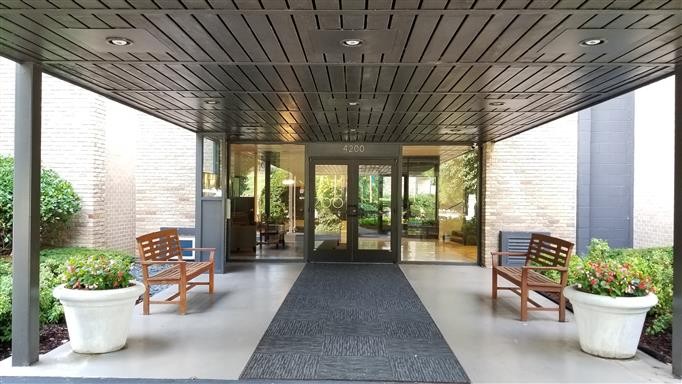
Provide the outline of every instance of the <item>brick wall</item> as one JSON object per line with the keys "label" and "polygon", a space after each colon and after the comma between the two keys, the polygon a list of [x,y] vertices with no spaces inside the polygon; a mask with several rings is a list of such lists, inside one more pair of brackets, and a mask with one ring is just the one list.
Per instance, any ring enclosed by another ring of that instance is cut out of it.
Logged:
{"label": "brick wall", "polygon": [[106,138],[106,177],[104,193],[105,207],[104,207],[106,247],[122,250],[133,253],[135,249],[135,228],[136,212],[135,175],[136,161],[135,154],[137,147],[134,138],[138,128],[136,112],[125,106],[107,100],[106,107],[106,120],[105,124]]}
{"label": "brick wall", "polygon": [[[73,185],[82,202],[82,210],[74,225],[69,245],[112,248],[133,252],[135,235],[155,230],[164,226],[194,227],[195,161],[195,135],[183,129],[109,100],[103,97],[44,74],[43,79],[43,126],[42,163],[44,167],[52,168]],[[12,155],[14,139],[14,62],[0,58],[0,154]]]}
{"label": "brick wall", "polygon": [[14,99],[15,89],[15,64],[7,59],[0,57],[0,154],[4,155],[13,154],[14,142],[14,115],[15,103]]}
{"label": "brick wall", "polygon": [[674,160],[674,99],[675,79],[671,77],[635,91],[635,123],[634,198],[633,247],[671,246],[673,242],[673,208],[674,198],[673,194]]}
{"label": "brick wall", "polygon": [[575,242],[576,214],[577,119],[577,115],[573,114],[502,141],[484,145],[485,166],[485,178],[484,259],[485,265],[491,266],[490,251],[498,249],[499,231],[506,230],[531,231],[550,231],[553,235]]}
{"label": "brick wall", "polygon": [[157,230],[161,227],[172,226],[194,228],[195,208],[195,163],[196,135],[188,131],[145,114],[139,113],[139,128],[136,135],[137,141],[137,148],[135,180],[136,190],[136,234],[141,234]]}
{"label": "brick wall", "polygon": [[[43,75],[42,126],[42,166],[55,170],[61,177],[71,182],[75,190],[81,199],[81,211],[74,222],[74,227],[66,244],[89,246],[104,246],[104,197],[101,192],[104,188],[105,177],[104,166],[105,162],[104,145],[105,138],[104,121],[105,117],[104,98],[47,75]],[[14,62],[0,58],[0,78],[3,83],[0,95],[2,110],[0,117],[0,150],[2,154],[12,155],[14,140]]]}

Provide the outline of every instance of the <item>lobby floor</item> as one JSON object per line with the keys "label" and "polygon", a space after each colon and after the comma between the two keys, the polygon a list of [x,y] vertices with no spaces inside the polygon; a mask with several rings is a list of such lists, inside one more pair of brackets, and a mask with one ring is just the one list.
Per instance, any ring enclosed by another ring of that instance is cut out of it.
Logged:
{"label": "lobby floor", "polygon": [[[304,266],[300,263],[232,263],[227,274],[216,276],[216,294],[211,298],[202,287],[190,291],[187,316],[178,316],[174,305],[152,305],[151,316],[142,316],[140,306],[136,308],[127,347],[120,351],[103,355],[77,355],[66,344],[41,357],[40,362],[32,367],[11,367],[10,359],[0,362],[0,376],[51,376],[88,377],[237,379],[287,293]],[[518,322],[518,297],[511,293],[501,293],[496,304],[490,299],[490,270],[473,266],[402,264],[401,268],[441,331],[446,340],[473,382],[680,382],[671,376],[671,367],[639,352],[635,358],[623,361],[595,358],[579,351],[575,322],[569,313],[567,324],[557,322],[555,313],[531,312],[529,322]]]}
{"label": "lobby floor", "polygon": [[[402,238],[401,256],[403,261],[416,261],[425,262],[436,261],[440,262],[477,263],[477,245],[464,245],[457,243],[435,239],[418,239]],[[303,260],[304,248],[301,238],[299,242],[287,242],[286,247],[275,248],[272,244],[261,247],[257,247],[255,252],[234,252],[230,255],[234,261],[275,260]],[[360,249],[390,249],[389,241],[373,239],[360,239]]]}

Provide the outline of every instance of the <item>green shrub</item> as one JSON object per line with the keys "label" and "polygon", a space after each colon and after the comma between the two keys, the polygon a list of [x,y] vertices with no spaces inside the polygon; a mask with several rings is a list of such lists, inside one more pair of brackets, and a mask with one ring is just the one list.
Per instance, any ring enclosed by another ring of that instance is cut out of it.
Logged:
{"label": "green shrub", "polygon": [[[61,283],[61,276],[65,269],[66,262],[70,257],[96,254],[130,263],[134,259],[130,255],[117,251],[100,250],[85,248],[56,248],[41,251],[39,300],[40,306],[40,319],[41,325],[61,322],[63,318],[63,309],[59,301],[52,296],[52,289]],[[12,275],[11,270],[12,266],[9,260],[0,259],[0,341],[6,342],[11,340],[11,315],[12,293]]]}
{"label": "green shrub", "polygon": [[11,312],[12,286],[11,263],[4,261],[0,261],[0,341],[5,342],[11,340]]}
{"label": "green shrub", "polygon": [[[652,319],[652,323],[645,331],[650,334],[656,334],[670,329],[672,320],[673,260],[672,247],[639,249],[611,249],[605,240],[593,239],[589,246],[583,262],[588,261],[601,262],[605,261],[629,265],[633,271],[649,279],[659,301],[658,305],[652,308],[649,313]],[[577,263],[572,260],[569,270],[569,281],[572,285],[577,282],[576,278],[579,273],[577,266],[581,264],[578,257],[574,257]]]}
{"label": "green shrub", "polygon": [[128,287],[133,277],[131,273],[132,260],[128,258],[111,258],[101,254],[93,254],[86,256],[80,255],[69,258],[66,263],[66,267],[62,274],[62,280],[65,284],[66,288],[74,289],[95,290],[103,290]]}
{"label": "green shrub", "polygon": [[43,249],[40,254],[41,258],[41,262],[52,260],[60,262],[61,264],[65,264],[68,259],[75,256],[78,257],[88,256],[94,254],[103,255],[109,258],[115,258],[128,259],[132,261],[135,259],[132,256],[125,252],[114,250],[95,249],[83,247],[66,247],[62,248],[55,248]]}
{"label": "green shrub", "polygon": [[[59,322],[63,317],[63,310],[61,305],[58,300],[52,297],[52,289],[60,283],[58,277],[64,265],[56,261],[49,260],[41,263],[40,268],[39,298],[40,316],[40,321],[41,325]],[[0,341],[6,342],[11,340],[11,317],[12,295],[12,282],[11,263],[7,261],[0,261]]]}
{"label": "green shrub", "polygon": [[[59,244],[70,221],[80,210],[80,200],[70,183],[62,179],[53,170],[43,169],[41,173],[40,229],[41,241],[45,244]],[[14,160],[10,157],[0,156],[0,253],[10,253],[12,246],[13,192]]]}
{"label": "green shrub", "polygon": [[598,295],[615,297],[634,296],[645,296],[652,290],[651,279],[640,270],[628,263],[624,263],[614,260],[585,260],[576,269],[572,276],[571,282],[581,291]]}

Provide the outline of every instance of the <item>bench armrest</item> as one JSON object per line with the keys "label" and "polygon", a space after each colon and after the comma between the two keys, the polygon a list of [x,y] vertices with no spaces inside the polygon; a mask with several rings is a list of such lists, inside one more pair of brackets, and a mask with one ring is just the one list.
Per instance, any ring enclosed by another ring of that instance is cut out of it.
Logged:
{"label": "bench armrest", "polygon": [[214,261],[215,249],[216,248],[181,248],[181,252],[184,251],[190,251],[209,252],[209,261]]}
{"label": "bench armrest", "polygon": [[523,256],[527,258],[528,256],[528,252],[508,251],[491,251],[491,256],[493,257],[493,261],[495,261],[495,256],[497,256],[496,263],[497,266],[501,265],[501,257],[504,256]]}

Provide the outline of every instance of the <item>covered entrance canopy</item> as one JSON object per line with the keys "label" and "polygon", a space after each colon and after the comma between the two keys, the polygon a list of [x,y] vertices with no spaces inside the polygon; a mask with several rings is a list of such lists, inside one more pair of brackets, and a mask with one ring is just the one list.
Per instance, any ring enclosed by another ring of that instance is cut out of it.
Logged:
{"label": "covered entrance canopy", "polygon": [[[40,71],[47,72],[195,132],[224,135],[229,142],[389,142],[469,144],[500,140],[678,72],[676,65],[682,55],[682,5],[679,0],[483,0],[479,1],[413,0],[261,0],[170,0],[166,1],[104,0],[26,1],[0,0],[0,54],[21,63],[17,72],[16,145],[15,218],[13,341],[14,363],[21,366],[37,361],[38,255],[38,181],[40,158]],[[676,206],[676,278],[682,284],[682,208]],[[682,332],[675,333],[675,373],[682,373]],[[682,168],[682,138],[677,137],[677,165]],[[680,81],[678,76],[677,104],[678,130],[680,125]],[[676,304],[676,325],[682,328],[680,309]],[[682,197],[682,186],[678,180],[676,196]]]}
{"label": "covered entrance canopy", "polygon": [[680,46],[680,4],[678,0],[501,1],[331,0],[263,1],[148,1],[98,0],[89,1],[0,1],[0,54],[17,61],[41,63],[45,71],[196,132],[226,132],[231,141],[316,141],[479,142],[502,139],[672,74]]}

